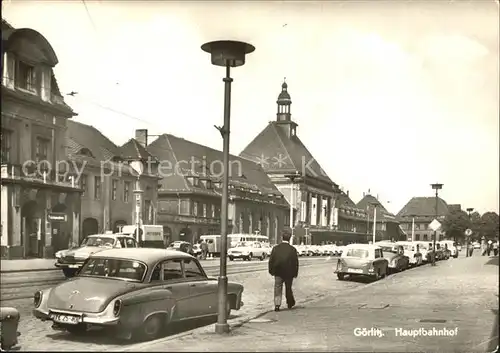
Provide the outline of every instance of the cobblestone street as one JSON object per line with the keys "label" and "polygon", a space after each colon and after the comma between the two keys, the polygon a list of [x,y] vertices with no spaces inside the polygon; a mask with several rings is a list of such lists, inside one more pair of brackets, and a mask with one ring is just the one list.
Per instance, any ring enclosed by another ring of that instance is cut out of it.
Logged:
{"label": "cobblestone street", "polygon": [[[135,350],[148,343],[131,344],[125,344],[105,336],[105,331],[90,332],[84,337],[75,337],[63,332],[53,331],[50,324],[41,322],[26,314],[22,317],[20,328],[22,335],[20,339],[21,351],[35,351],[42,350],[61,351],[70,349],[75,350],[95,351],[110,350],[119,351],[124,349]],[[340,292],[346,289],[360,287],[366,284],[358,282],[340,282],[335,280],[332,269],[336,261],[326,258],[313,259],[310,266],[303,266],[297,280],[294,285],[294,290],[299,304],[323,298],[327,295]],[[267,310],[272,309],[273,285],[273,280],[267,272],[267,263],[263,263],[262,269],[258,271],[233,275],[229,275],[229,280],[241,283],[245,288],[242,300],[246,303],[241,310],[233,312],[229,324],[236,325]],[[213,332],[213,326],[210,325],[200,330],[208,332]],[[31,308],[31,300],[24,300],[23,305]]]}

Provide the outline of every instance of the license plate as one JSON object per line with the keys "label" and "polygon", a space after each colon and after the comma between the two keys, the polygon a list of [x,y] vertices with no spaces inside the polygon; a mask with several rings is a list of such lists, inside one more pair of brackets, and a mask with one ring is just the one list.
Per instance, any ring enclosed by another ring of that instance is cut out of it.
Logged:
{"label": "license plate", "polygon": [[354,269],[350,268],[349,267],[348,272],[355,273],[363,273],[363,270],[361,269]]}
{"label": "license plate", "polygon": [[68,315],[62,314],[50,314],[50,318],[55,322],[65,324],[77,325],[77,324],[82,322],[82,318],[79,316]]}

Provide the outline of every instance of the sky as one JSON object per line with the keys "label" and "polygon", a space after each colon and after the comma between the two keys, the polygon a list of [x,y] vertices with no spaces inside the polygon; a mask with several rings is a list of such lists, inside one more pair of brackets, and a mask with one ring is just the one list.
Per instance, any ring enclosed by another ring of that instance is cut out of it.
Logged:
{"label": "sky", "polygon": [[16,28],[27,27],[37,30],[50,42],[60,61],[54,70],[62,93],[79,92],[74,97],[66,96],[65,101],[79,114],[74,120],[97,127],[114,142],[121,145],[134,136],[135,129],[148,129],[150,135],[168,133],[221,150],[223,140],[213,125],[223,125],[223,68],[210,65],[210,57],[199,48],[205,42],[220,39],[242,40],[253,44],[257,49],[247,57],[246,65],[232,70],[231,153],[238,154],[271,121],[276,119],[276,100],[285,77],[292,100],[292,118],[298,125],[297,134],[333,181],[341,186],[356,203],[369,190],[392,212],[396,213],[414,196],[434,196],[430,183],[444,183],[440,195],[446,202],[474,208],[480,212],[499,211],[499,10],[497,1],[429,1],[389,2],[241,1],[202,2],[148,1],[43,1],[11,0],[2,2],[3,17]]}

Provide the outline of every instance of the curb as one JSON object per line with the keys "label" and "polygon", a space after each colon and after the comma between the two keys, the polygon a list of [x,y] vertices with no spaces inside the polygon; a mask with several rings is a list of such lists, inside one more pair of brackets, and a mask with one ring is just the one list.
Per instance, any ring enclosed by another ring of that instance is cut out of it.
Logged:
{"label": "curb", "polygon": [[1,274],[14,273],[23,273],[36,272],[51,271],[55,271],[59,270],[59,269],[55,267],[53,268],[47,268],[29,269],[24,269],[6,270],[1,270],[0,272],[0,276]]}

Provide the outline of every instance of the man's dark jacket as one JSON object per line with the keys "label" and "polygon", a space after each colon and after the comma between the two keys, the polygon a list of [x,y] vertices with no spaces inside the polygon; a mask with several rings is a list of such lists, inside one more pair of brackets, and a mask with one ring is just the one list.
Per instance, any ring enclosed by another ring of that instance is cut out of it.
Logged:
{"label": "man's dark jacket", "polygon": [[273,248],[271,253],[268,265],[270,275],[275,276],[281,277],[283,279],[289,279],[298,277],[299,262],[297,252],[293,246],[285,242],[283,242]]}

